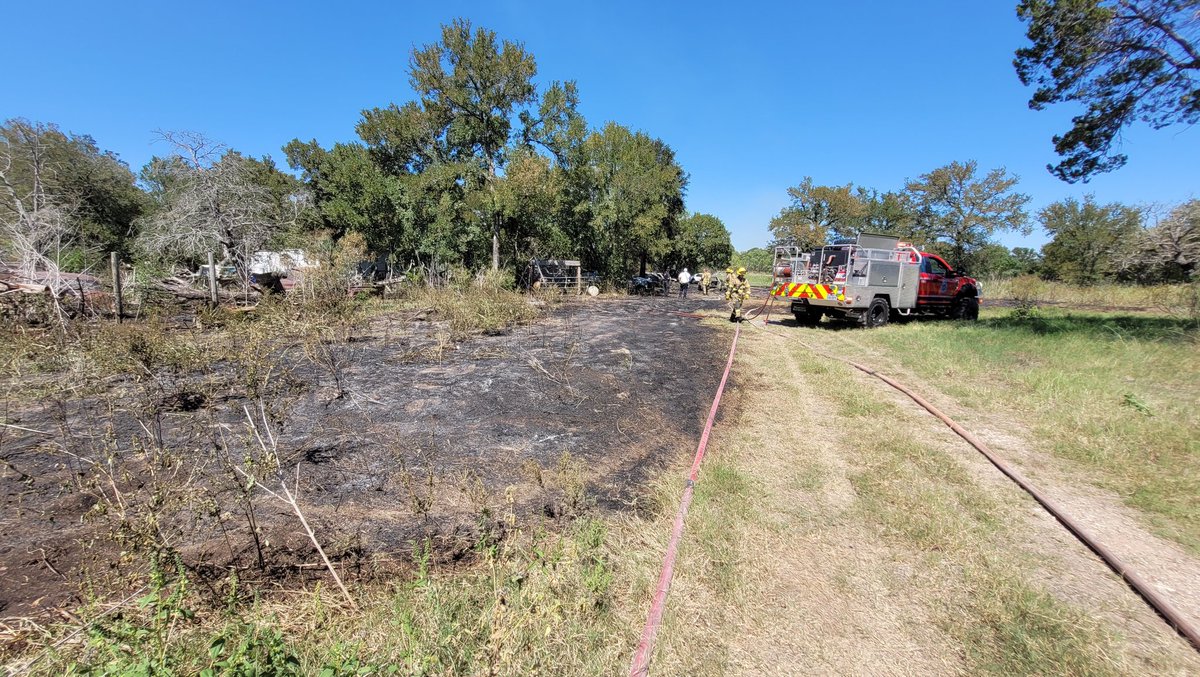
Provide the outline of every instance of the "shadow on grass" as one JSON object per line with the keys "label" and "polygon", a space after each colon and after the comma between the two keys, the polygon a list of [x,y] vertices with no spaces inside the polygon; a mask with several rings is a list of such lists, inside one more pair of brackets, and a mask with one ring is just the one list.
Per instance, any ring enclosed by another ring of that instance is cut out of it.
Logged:
{"label": "shadow on grass", "polygon": [[1156,341],[1193,342],[1200,340],[1200,325],[1196,320],[1163,316],[1106,313],[1102,314],[1049,313],[1025,317],[1010,313],[1004,315],[980,319],[978,327],[1043,335],[1084,334],[1099,338]]}
{"label": "shadow on grass", "polygon": [[[1100,339],[1163,341],[1190,343],[1200,342],[1200,323],[1193,319],[1137,314],[1123,314],[1107,313],[1083,314],[1051,312],[1030,317],[1021,317],[1014,313],[984,318],[976,322],[955,321],[930,317],[915,318],[889,324],[901,327],[932,323],[951,329],[956,328],[997,330],[1047,336],[1075,334],[1084,334]],[[858,323],[825,319],[817,328],[830,331],[863,330]],[[770,326],[792,328],[810,328],[785,315],[770,318]]]}

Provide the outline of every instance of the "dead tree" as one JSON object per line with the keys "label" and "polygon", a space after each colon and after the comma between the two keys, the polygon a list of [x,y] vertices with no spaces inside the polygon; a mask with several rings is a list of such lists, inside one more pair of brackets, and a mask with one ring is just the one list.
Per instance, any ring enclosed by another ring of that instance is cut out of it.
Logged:
{"label": "dead tree", "polygon": [[[43,137],[45,130],[39,125],[20,123],[15,130],[19,136],[19,143],[0,142],[0,242],[16,261],[18,278],[48,287],[61,314],[57,301],[71,283],[62,279],[59,263],[62,252],[71,245],[74,233],[74,205],[66,198],[52,194],[48,187],[48,180],[54,172]],[[24,180],[18,180],[18,173]]]}
{"label": "dead tree", "polygon": [[174,146],[175,154],[162,167],[172,181],[162,209],[144,222],[139,241],[142,249],[153,256],[169,261],[202,260],[208,252],[219,251],[223,260],[231,262],[245,277],[250,256],[259,249],[276,233],[288,226],[274,207],[268,191],[254,181],[243,158],[200,134],[192,132],[160,132],[163,139]]}

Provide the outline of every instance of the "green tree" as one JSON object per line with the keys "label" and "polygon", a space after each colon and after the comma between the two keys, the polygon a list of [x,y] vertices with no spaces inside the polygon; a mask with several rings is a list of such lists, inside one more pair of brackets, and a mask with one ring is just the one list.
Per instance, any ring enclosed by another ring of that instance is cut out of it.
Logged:
{"label": "green tree", "polygon": [[663,141],[610,122],[602,130],[591,133],[582,149],[581,159],[569,171],[568,209],[571,216],[571,237],[581,248],[583,258],[592,269],[600,270],[612,279],[631,273],[635,266],[644,272],[649,261],[665,262],[671,251],[672,237],[683,208],[683,194],[688,178],[675,159],[673,150]]}
{"label": "green tree", "polygon": [[1028,24],[1027,36],[1031,44],[1017,50],[1014,65],[1023,84],[1037,87],[1028,105],[1038,111],[1050,104],[1069,102],[1083,105],[1086,111],[1074,117],[1071,130],[1052,139],[1062,162],[1047,168],[1062,180],[1074,183],[1123,166],[1127,156],[1112,152],[1112,143],[1121,130],[1138,119],[1157,129],[1176,124],[1190,125],[1200,121],[1200,14],[1196,0],[1021,0],[1017,7],[1018,17]]}
{"label": "green tree", "polygon": [[748,271],[761,272],[767,272],[771,271],[774,261],[774,252],[770,249],[762,247],[757,247],[735,254],[732,261],[734,266],[745,267]]}
{"label": "green tree", "polygon": [[694,272],[706,268],[724,267],[728,265],[734,254],[729,231],[719,218],[710,214],[694,213],[686,218],[680,220],[675,232],[672,259],[673,266],[679,268],[687,266]]}
{"label": "green tree", "polygon": [[860,187],[858,191],[858,197],[864,208],[860,226],[861,232],[896,235],[910,242],[920,240],[916,227],[917,222],[910,206],[903,194],[890,191],[881,193],[877,190]]}
{"label": "green tree", "polygon": [[[491,229],[492,269],[498,269],[500,262],[500,240],[503,215],[495,199],[496,184],[507,159],[507,150],[513,131],[514,115],[537,101],[537,92],[532,80],[537,71],[534,57],[519,43],[498,40],[494,32],[483,28],[473,29],[469,20],[458,19],[442,29],[442,41],[413,51],[410,69],[410,83],[420,98],[419,104],[406,106],[401,113],[408,125],[420,125],[436,134],[435,148],[443,152],[445,158],[477,163],[484,176],[484,187],[492,198],[484,216]],[[369,121],[374,112],[364,112],[364,120]]]}
{"label": "green tree", "polygon": [[529,146],[510,150],[510,158],[503,177],[497,183],[495,198],[504,229],[509,235],[517,262],[529,258],[565,258],[574,256],[571,245],[557,219],[563,199],[563,176],[550,159],[536,153]]}
{"label": "green tree", "polygon": [[399,254],[403,259],[410,259],[421,249],[416,232],[414,208],[401,178],[389,174],[380,167],[366,147],[357,143],[337,144],[328,151],[320,147],[315,140],[308,142],[295,140],[284,147],[290,166],[302,171],[302,178],[311,191],[320,220],[335,240],[352,231],[362,234],[369,249],[377,253]]}
{"label": "green tree", "polygon": [[1008,248],[997,243],[986,243],[976,252],[972,260],[972,267],[968,272],[977,277],[1011,277],[1020,273],[1020,264]]}
{"label": "green tree", "polygon": [[968,267],[972,264],[970,256],[986,244],[993,235],[1000,231],[1016,230],[1027,234],[1029,230],[1024,206],[1029,200],[1029,196],[1012,191],[1019,180],[1001,168],[992,170],[981,179],[976,176],[977,164],[974,160],[963,163],[953,162],[907,182],[905,192],[917,221],[916,232],[928,234],[928,245],[943,242],[953,265]]}
{"label": "green tree", "polygon": [[807,249],[823,245],[832,237],[837,238],[852,237],[860,231],[867,210],[861,199],[854,193],[852,183],[841,187],[815,185],[811,177],[805,177],[799,185],[789,188],[787,192],[791,201],[768,225],[775,242],[791,244]]}
{"label": "green tree", "polygon": [[1040,274],[1043,261],[1042,255],[1038,251],[1031,248],[1023,247],[1016,247],[1012,249],[1012,255],[1014,260],[1018,266],[1017,274],[1035,274]]}
{"label": "green tree", "polygon": [[1117,203],[1099,205],[1093,195],[1087,195],[1082,202],[1069,198],[1049,205],[1039,212],[1038,221],[1053,239],[1043,247],[1043,274],[1053,279],[1061,279],[1072,283],[1089,284],[1097,282],[1116,273],[1120,252],[1134,243],[1141,230],[1141,212],[1137,209]]}
{"label": "green tree", "polygon": [[0,190],[0,214],[15,220],[20,202],[34,209],[26,217],[46,206],[53,205],[62,219],[55,238],[56,264],[66,269],[80,269],[96,263],[110,250],[128,254],[128,246],[136,232],[135,224],[150,206],[150,200],[137,186],[133,173],[115,154],[100,150],[91,136],[62,133],[55,125],[12,119],[0,126],[0,168],[10,190]]}

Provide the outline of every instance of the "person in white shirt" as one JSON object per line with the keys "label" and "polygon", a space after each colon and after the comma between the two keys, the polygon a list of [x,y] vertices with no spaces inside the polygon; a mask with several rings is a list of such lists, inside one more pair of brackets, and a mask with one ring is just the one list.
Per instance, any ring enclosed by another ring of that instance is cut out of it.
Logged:
{"label": "person in white shirt", "polygon": [[680,285],[680,294],[681,298],[686,298],[691,279],[691,275],[686,267],[680,271],[677,279]]}

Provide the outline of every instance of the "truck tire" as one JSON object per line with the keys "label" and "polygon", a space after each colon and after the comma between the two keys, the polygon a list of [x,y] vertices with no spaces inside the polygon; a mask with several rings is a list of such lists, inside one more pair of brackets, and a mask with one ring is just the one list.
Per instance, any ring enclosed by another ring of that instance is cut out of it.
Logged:
{"label": "truck tire", "polygon": [[979,307],[978,298],[974,297],[958,297],[951,308],[950,315],[952,319],[974,321],[978,320],[979,314]]}
{"label": "truck tire", "polygon": [[810,308],[806,311],[794,311],[793,313],[797,323],[801,326],[810,327],[816,327],[820,322],[823,316],[823,313]]}
{"label": "truck tire", "polygon": [[860,319],[862,326],[866,328],[882,327],[888,323],[890,313],[890,309],[887,299],[878,297],[872,300],[864,312]]}

